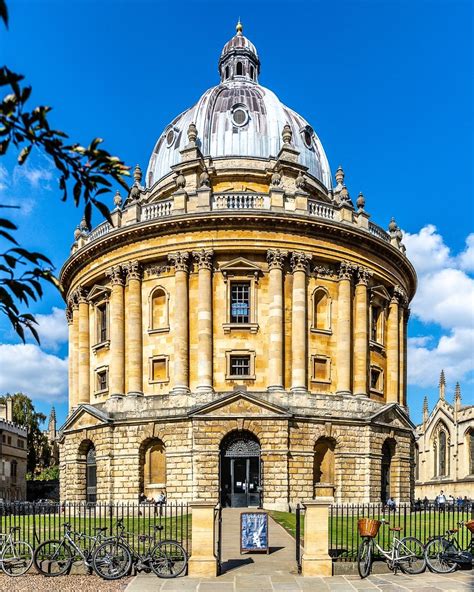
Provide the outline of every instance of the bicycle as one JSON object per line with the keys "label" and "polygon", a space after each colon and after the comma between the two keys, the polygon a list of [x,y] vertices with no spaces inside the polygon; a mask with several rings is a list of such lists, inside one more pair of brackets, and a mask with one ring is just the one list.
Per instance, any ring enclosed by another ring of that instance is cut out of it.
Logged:
{"label": "bicycle", "polygon": [[380,525],[389,525],[385,519],[379,520],[363,519],[358,522],[359,531],[363,539],[358,551],[358,570],[361,578],[365,578],[370,574],[372,567],[374,551],[378,551],[384,558],[390,570],[396,574],[399,567],[403,573],[412,574],[418,574],[423,572],[426,567],[426,560],[423,543],[414,537],[405,537],[401,539],[397,538],[396,534],[402,530],[401,527],[390,527],[390,531],[394,532],[390,549],[384,549],[379,545],[375,539]]}
{"label": "bicycle", "polygon": [[13,536],[15,532],[20,531],[20,527],[11,527],[9,534],[1,533],[0,538],[1,543],[0,550],[0,565],[3,571],[8,575],[13,577],[23,575],[30,569],[33,562],[33,550],[31,546],[28,542],[20,540],[14,540]]}
{"label": "bicycle", "polygon": [[[80,559],[88,569],[89,573],[92,573],[93,567],[92,557],[96,549],[106,538],[103,534],[107,529],[106,527],[100,527],[94,528],[97,534],[93,536],[73,531],[69,523],[64,523],[64,536],[60,539],[50,539],[43,542],[37,547],[34,553],[33,559],[35,566],[40,573],[47,577],[55,577],[69,573],[72,563]],[[76,537],[79,541],[86,540],[91,542],[90,548],[83,548],[75,542]]]}
{"label": "bicycle", "polygon": [[459,527],[466,526],[471,533],[471,540],[464,550],[462,549],[455,535],[459,532],[459,528],[448,529],[444,535],[437,536],[431,539],[427,544],[425,548],[425,553],[427,564],[430,570],[436,573],[450,573],[454,571],[458,565],[472,564],[474,549],[474,538],[472,534],[474,531],[474,520],[464,522],[458,522]]}
{"label": "bicycle", "polygon": [[[182,574],[187,567],[188,557],[184,548],[175,540],[164,540],[156,543],[156,536],[144,535],[138,535],[139,542],[150,542],[143,553],[137,552],[128,541],[128,537],[134,537],[134,533],[126,533],[122,520],[117,522],[117,531],[120,531],[114,539],[106,541],[97,548],[94,555],[93,562],[96,573],[106,580],[113,580],[121,578],[129,573],[133,565],[136,571],[154,572],[159,578],[175,578]],[[155,534],[163,529],[163,525],[154,526]]]}

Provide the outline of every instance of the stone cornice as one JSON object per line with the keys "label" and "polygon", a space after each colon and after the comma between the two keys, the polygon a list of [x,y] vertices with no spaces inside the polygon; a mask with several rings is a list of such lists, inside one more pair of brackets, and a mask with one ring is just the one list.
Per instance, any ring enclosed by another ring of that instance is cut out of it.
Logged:
{"label": "stone cornice", "polygon": [[280,214],[273,212],[223,211],[185,214],[171,218],[165,218],[118,228],[82,248],[65,262],[60,273],[61,282],[67,292],[75,274],[99,256],[109,253],[120,247],[154,236],[162,236],[180,231],[201,231],[207,228],[255,228],[262,227],[285,233],[310,235],[318,238],[337,239],[337,244],[344,243],[349,246],[355,245],[369,250],[386,262],[388,268],[398,270],[406,277],[411,298],[415,292],[417,280],[415,271],[411,263],[398,249],[373,235],[356,227],[337,222],[289,213]]}

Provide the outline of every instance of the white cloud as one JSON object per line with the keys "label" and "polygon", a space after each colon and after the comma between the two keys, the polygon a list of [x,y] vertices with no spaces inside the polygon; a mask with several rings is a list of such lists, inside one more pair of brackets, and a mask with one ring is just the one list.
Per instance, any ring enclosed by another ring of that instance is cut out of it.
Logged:
{"label": "white cloud", "polygon": [[59,349],[60,345],[68,341],[68,326],[64,310],[53,306],[51,314],[39,314],[35,315],[38,325],[37,329],[38,331],[42,347],[56,351]]}
{"label": "white cloud", "polygon": [[465,251],[454,257],[434,225],[424,226],[417,234],[406,234],[404,240],[407,247],[407,254],[417,270],[419,283],[417,292],[411,306],[413,315],[430,329],[429,324],[435,324],[444,331],[438,340],[427,334],[408,339],[408,383],[422,387],[437,385],[440,370],[444,369],[448,380],[452,383],[465,380],[474,369],[474,279],[466,272],[474,268],[472,260],[474,252],[474,234],[467,236]]}
{"label": "white cloud", "polygon": [[48,161],[48,166],[31,166],[27,164],[20,166],[19,165],[15,166],[13,173],[13,181],[15,184],[20,182],[24,178],[32,188],[37,189],[41,186],[44,188],[49,189],[49,182],[52,178],[52,170]]}
{"label": "white cloud", "polygon": [[2,370],[0,374],[0,393],[8,393],[22,392],[35,399],[51,402],[63,402],[67,400],[68,380],[68,360],[43,352],[39,346],[31,344],[0,344],[0,366]]}
{"label": "white cloud", "polygon": [[11,172],[1,164],[0,167],[0,197],[2,205],[18,206],[18,209],[11,210],[10,215],[14,217],[30,214],[35,209],[37,194],[40,191],[47,191],[51,190],[51,182],[53,178],[53,167],[49,158],[44,156],[40,159],[42,163],[37,165],[29,162],[23,166],[15,165]]}

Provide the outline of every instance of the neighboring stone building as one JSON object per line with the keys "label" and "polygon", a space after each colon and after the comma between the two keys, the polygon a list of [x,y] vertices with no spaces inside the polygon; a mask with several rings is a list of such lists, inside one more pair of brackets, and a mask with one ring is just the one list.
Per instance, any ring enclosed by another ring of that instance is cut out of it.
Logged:
{"label": "neighboring stone building", "polygon": [[44,433],[47,439],[50,449],[51,454],[49,461],[49,466],[57,466],[59,463],[59,446],[58,441],[57,422],[55,409],[56,408],[52,407],[48,421],[48,426]]}
{"label": "neighboring stone building", "polygon": [[12,399],[8,396],[5,404],[0,404],[0,499],[8,501],[19,500],[26,500],[27,445],[27,430],[13,423],[12,404]]}
{"label": "neighboring stone building", "polygon": [[334,490],[337,501],[378,501],[390,495],[408,501],[413,489],[413,428],[406,410],[406,331],[409,303],[416,289],[416,274],[405,254],[401,232],[393,219],[387,232],[369,220],[362,193],[353,204],[339,166],[334,185],[324,150],[314,130],[304,118],[281,103],[271,91],[259,85],[260,61],[253,43],[243,36],[240,23],[236,35],[224,46],[219,62],[220,84],[204,93],[196,105],[175,118],[161,134],[150,159],[144,187],[140,168],[136,166],[133,185],[124,203],[117,193],[112,228],[106,221],[89,233],[84,222],[77,228],[71,255],[61,271],[61,282],[67,295],[70,356],[69,391],[70,413],[61,433],[62,499],[137,500],[141,491],[153,496],[164,487],[170,500],[214,499],[235,505],[257,505],[286,509],[289,504]]}
{"label": "neighboring stone building", "polygon": [[416,469],[415,473],[416,481],[416,497],[427,497],[432,501],[442,489],[447,496],[467,496],[474,499],[474,405],[462,406],[460,384],[456,384],[454,396],[454,404],[450,404],[446,399],[446,383],[444,374],[442,370],[439,385],[439,400],[429,414],[427,397],[425,398],[423,410],[423,423],[417,426],[416,431],[417,442],[415,447]]}

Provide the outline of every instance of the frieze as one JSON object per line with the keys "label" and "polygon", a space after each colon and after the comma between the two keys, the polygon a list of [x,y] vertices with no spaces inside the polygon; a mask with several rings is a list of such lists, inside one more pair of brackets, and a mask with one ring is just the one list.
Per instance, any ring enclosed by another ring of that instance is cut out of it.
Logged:
{"label": "frieze", "polygon": [[171,269],[171,266],[166,264],[158,265],[160,264],[150,264],[144,267],[144,273],[148,276],[159,276],[166,273],[169,273]]}

